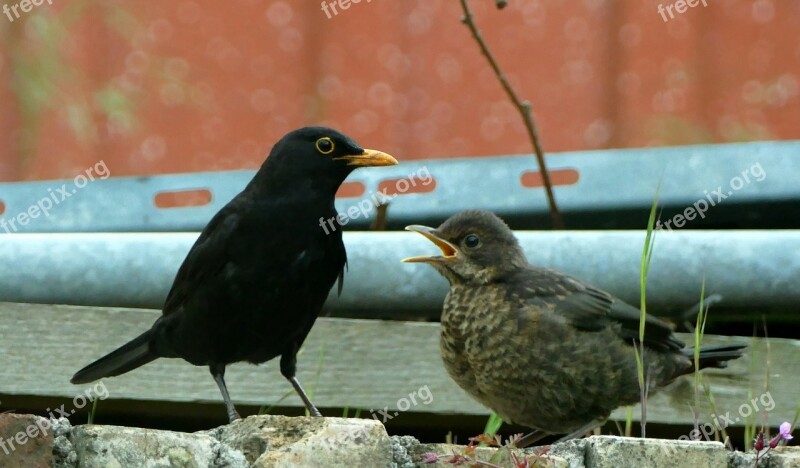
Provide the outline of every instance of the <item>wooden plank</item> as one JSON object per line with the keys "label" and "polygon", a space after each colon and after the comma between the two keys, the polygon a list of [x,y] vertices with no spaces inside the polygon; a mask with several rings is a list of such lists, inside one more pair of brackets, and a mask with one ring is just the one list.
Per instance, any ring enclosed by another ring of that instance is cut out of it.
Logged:
{"label": "wooden plank", "polygon": [[[473,416],[489,414],[487,410],[475,402],[450,380],[438,356],[438,323],[321,318],[312,331],[298,360],[300,381],[312,392],[315,403],[322,408],[362,408],[366,416],[371,409],[404,409],[401,400],[416,392],[417,405],[407,409],[409,413]],[[19,401],[27,397],[38,397],[43,402],[55,397],[70,399],[92,385],[73,386],[68,381],[75,370],[136,336],[151,325],[161,312],[148,310],[5,303],[0,303],[0,355],[2,359],[2,377],[0,381],[0,400]],[[206,368],[192,366],[179,359],[161,359],[126,375],[103,380],[110,396],[102,405],[105,412],[116,407],[108,402],[125,402],[124,409],[156,408],[165,416],[176,410],[169,403],[192,403],[221,411],[221,397]],[[707,336],[705,343],[747,343],[752,345],[750,353],[724,370],[705,371],[720,413],[738,417],[740,408],[762,393],[766,369],[767,339]],[[775,408],[767,414],[771,425],[793,419],[800,386],[800,340],[770,339],[769,390]],[[226,377],[232,396],[238,405],[258,406],[276,404],[291,388],[280,375],[277,360],[260,366],[241,364],[229,367]],[[686,378],[650,398],[648,406],[648,423],[692,425],[693,379]],[[300,400],[293,393],[280,405],[299,408]],[[430,404],[424,404],[420,388],[430,389]],[[707,400],[701,396],[702,414],[708,415]],[[757,407],[771,406],[769,397],[764,397]],[[624,411],[614,413],[615,418],[624,419]],[[742,425],[745,418],[739,418],[734,425]],[[683,335],[687,342],[694,337]],[[638,419],[638,407],[633,416]]]}

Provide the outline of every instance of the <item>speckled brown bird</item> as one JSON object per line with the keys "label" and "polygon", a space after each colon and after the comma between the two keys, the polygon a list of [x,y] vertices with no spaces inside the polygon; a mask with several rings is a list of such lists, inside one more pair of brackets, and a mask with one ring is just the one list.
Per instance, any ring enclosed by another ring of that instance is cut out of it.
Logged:
{"label": "speckled brown bird", "polygon": [[[575,437],[602,423],[618,406],[637,403],[641,398],[633,343],[638,339],[640,311],[605,292],[560,272],[530,265],[513,233],[501,219],[488,211],[465,211],[455,215],[436,228],[414,225],[405,229],[422,234],[441,249],[443,255],[407,258],[404,262],[422,262],[431,265],[449,281],[450,289],[443,306],[440,346],[445,367],[456,383],[478,401],[494,411],[504,420],[536,429],[540,437],[546,434],[566,434]],[[693,350],[676,338],[669,324],[649,315],[646,321],[644,355],[652,390],[662,387],[680,376],[694,372]],[[700,368],[725,366],[727,360],[741,357],[743,346],[702,347],[699,356]]]}

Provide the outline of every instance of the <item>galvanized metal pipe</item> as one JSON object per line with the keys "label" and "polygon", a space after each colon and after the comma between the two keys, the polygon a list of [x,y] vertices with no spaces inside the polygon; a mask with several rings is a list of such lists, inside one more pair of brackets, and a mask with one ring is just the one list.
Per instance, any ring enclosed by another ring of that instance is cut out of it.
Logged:
{"label": "galvanized metal pipe", "polygon": [[[197,236],[193,233],[77,233],[73,234],[21,234],[0,236],[0,264],[6,266],[0,284],[0,301],[153,308],[161,308],[177,269]],[[656,237],[648,285],[648,304],[652,311],[668,312],[688,307],[699,301],[701,281],[705,277],[707,294],[720,293],[725,307],[800,309],[800,231],[687,231],[683,232],[659,232]],[[366,315],[387,317],[398,314],[435,316],[447,291],[447,282],[426,265],[401,263],[401,258],[437,252],[435,247],[419,235],[403,232],[367,233],[345,233],[349,264],[342,297],[332,294],[325,308],[338,315]],[[518,236],[532,263],[564,271],[598,286],[633,304],[639,304],[639,269],[644,233],[640,231],[579,231],[557,232],[519,231]]]}
{"label": "galvanized metal pipe", "polygon": [[[603,229],[610,228],[644,228],[657,186],[665,220],[691,206],[719,187],[726,199],[692,222],[692,229],[713,226],[776,226],[795,227],[800,214],[800,157],[800,141],[781,141],[693,146],[572,152],[547,154],[550,171],[573,171],[577,181],[555,188],[557,200],[569,228]],[[111,177],[77,185],[74,180],[0,183],[0,201],[6,208],[0,214],[0,234],[43,232],[147,232],[198,231],[253,178],[254,171],[225,171],[140,177]],[[359,169],[346,180],[363,185],[364,193],[358,197],[337,199],[336,206],[340,213],[357,208],[358,217],[353,217],[347,227],[365,230],[377,216],[372,198],[384,183],[399,195],[391,199],[387,220],[391,229],[414,223],[439,223],[457,211],[472,208],[490,209],[515,226],[535,229],[549,226],[549,208],[541,187],[532,188],[521,185],[522,174],[538,170],[531,155],[484,158],[404,161],[398,166]],[[212,199],[207,205],[160,209],[154,203],[157,193],[207,189]],[[403,179],[410,179],[416,189],[428,191],[418,194]],[[765,218],[778,218],[779,223],[766,222]],[[114,173],[114,166],[101,173]],[[743,185],[730,187],[736,180]]]}

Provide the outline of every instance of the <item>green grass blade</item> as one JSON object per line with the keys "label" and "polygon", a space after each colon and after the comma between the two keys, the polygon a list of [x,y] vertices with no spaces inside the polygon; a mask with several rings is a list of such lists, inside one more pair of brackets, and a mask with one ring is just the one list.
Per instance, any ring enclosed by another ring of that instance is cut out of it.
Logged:
{"label": "green grass blade", "polygon": [[702,377],[699,371],[700,349],[703,338],[705,325],[707,316],[707,311],[704,304],[705,288],[705,277],[703,277],[701,284],[701,289],[699,309],[694,332],[694,347],[693,352],[695,373],[694,374],[695,411],[695,414],[699,416],[701,413],[699,391],[702,381]]}
{"label": "green grass blade", "polygon": [[624,433],[624,437],[630,437],[632,432],[633,412],[633,406],[626,406],[626,417]]}
{"label": "green grass blade", "polygon": [[637,365],[637,371],[641,395],[641,418],[640,422],[642,430],[643,438],[645,434],[646,418],[646,396],[647,392],[646,385],[649,383],[645,380],[644,357],[644,345],[646,318],[646,290],[647,278],[652,258],[653,248],[655,238],[655,234],[654,230],[658,206],[659,195],[661,186],[660,181],[655,193],[648,220],[645,240],[641,257],[640,268],[640,312],[639,335],[639,350],[634,342],[634,347]]}
{"label": "green grass blade", "polygon": [[[348,418],[349,416],[350,408],[346,406],[343,408],[343,412],[342,417],[344,418]],[[353,418],[360,418],[361,412],[361,408],[355,408]]]}
{"label": "green grass blade", "polygon": [[88,416],[88,420],[87,423],[90,424],[94,424],[96,410],[99,398],[95,398],[92,403],[92,406]]}
{"label": "green grass blade", "polygon": [[270,414],[272,410],[278,406],[282,402],[293,394],[295,393],[293,389],[288,391],[284,395],[280,397],[278,401],[273,404],[269,406],[261,406],[258,412],[258,415]]}
{"label": "green grass blade", "polygon": [[484,434],[488,434],[492,437],[494,436],[503,424],[503,420],[497,414],[493,412],[488,419],[485,426],[484,430]]}
{"label": "green grass blade", "polygon": [[[710,408],[713,414],[717,415],[720,414],[717,408],[716,401],[714,397],[709,384],[704,379],[700,379],[704,390],[704,394],[706,397]],[[714,428],[715,434],[718,438],[721,432],[721,441],[728,440],[728,435],[725,426],[720,424],[719,429],[715,423]]]}
{"label": "green grass blade", "polygon": [[653,245],[655,238],[654,229],[660,190],[660,184],[659,182],[651,207],[647,226],[646,235],[641,258],[640,271],[640,322],[639,337],[640,341],[644,342],[646,312],[646,290],[647,278],[652,257]]}

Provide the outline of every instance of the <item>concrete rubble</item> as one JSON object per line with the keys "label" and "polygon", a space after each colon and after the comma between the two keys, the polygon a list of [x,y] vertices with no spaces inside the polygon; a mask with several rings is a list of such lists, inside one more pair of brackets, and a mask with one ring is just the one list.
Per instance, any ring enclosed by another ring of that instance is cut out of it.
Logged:
{"label": "concrete rubble", "polygon": [[[423,444],[408,436],[389,436],[381,423],[371,419],[288,417],[271,415],[255,416],[207,431],[189,433],[100,425],[71,426],[66,419],[50,420],[32,415],[0,414],[0,467],[72,468],[127,467],[375,467],[404,468],[457,466],[446,462],[456,454],[463,454],[464,447],[445,444]],[[717,442],[628,438],[612,436],[594,436],[553,445],[546,449],[515,450],[513,456],[520,460],[527,459],[531,467],[574,468],[606,468],[626,466],[651,467],[701,467],[752,468],[755,460],[752,453],[731,452]],[[759,467],[778,468],[800,467],[800,447],[779,447],[760,463]],[[473,454],[482,461],[513,468],[511,450],[478,447]],[[425,457],[439,462],[421,465]]]}

